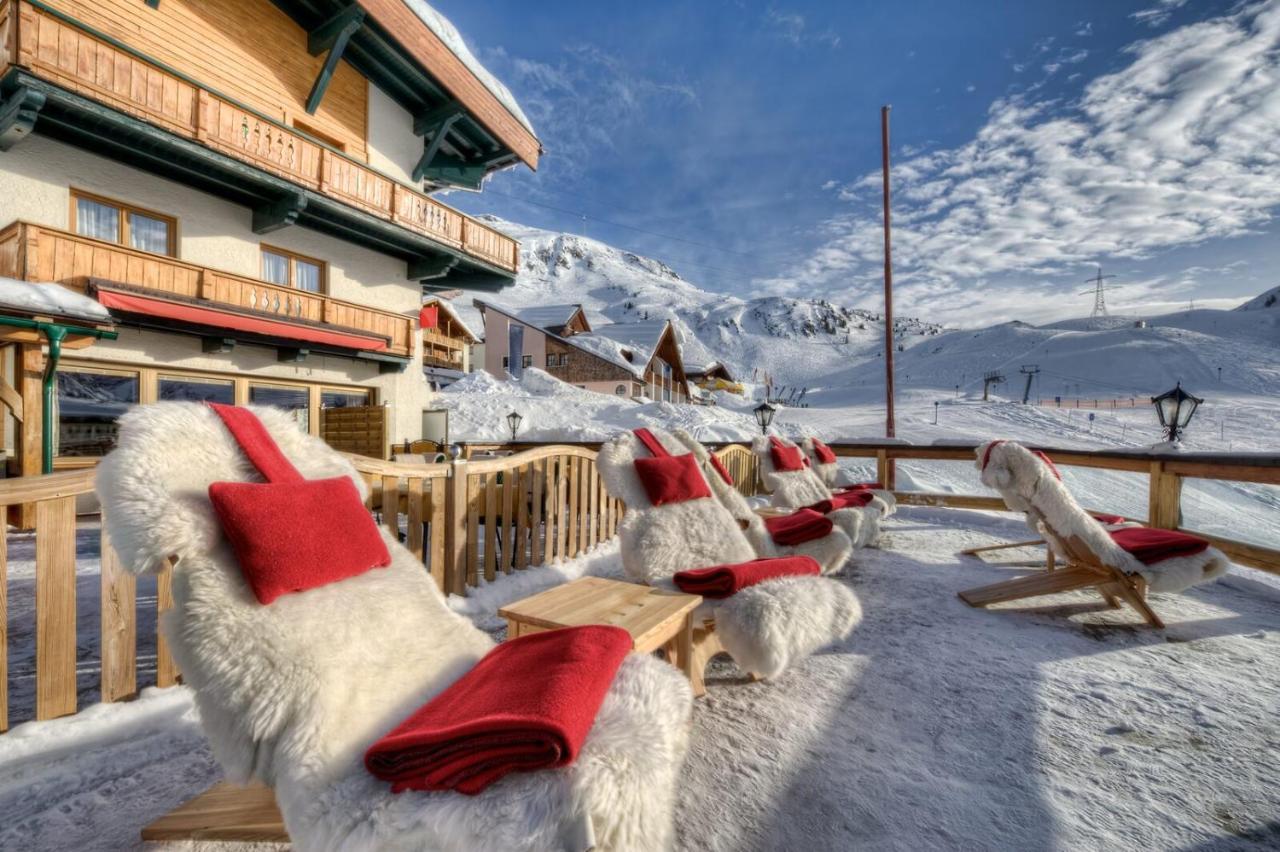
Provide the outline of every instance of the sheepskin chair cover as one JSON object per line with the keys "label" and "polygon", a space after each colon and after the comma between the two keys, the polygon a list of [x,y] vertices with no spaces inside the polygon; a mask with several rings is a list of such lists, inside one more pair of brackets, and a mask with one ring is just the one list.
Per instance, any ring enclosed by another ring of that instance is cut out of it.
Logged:
{"label": "sheepskin chair cover", "polygon": [[[778,545],[772,539],[760,515],[753,511],[746,499],[734,486],[726,482],[710,464],[711,453],[685,430],[677,430],[671,433],[675,440],[694,453],[714,495],[737,522],[747,524],[745,532],[758,557],[805,555],[812,557],[821,565],[824,574],[834,574],[841,570],[849,559],[854,545],[840,527],[833,528],[829,535],[795,546]],[[655,435],[662,434],[659,430],[651,430]]]}
{"label": "sheepskin chair cover", "polygon": [[[769,436],[756,436],[751,447],[757,457],[763,483],[772,492],[771,505],[780,508],[801,508],[831,497],[832,493],[809,466],[797,471],[781,471],[774,465]],[[873,502],[865,506],[839,509],[828,514],[834,523],[846,532],[856,548],[866,547],[875,543],[879,536],[880,507]],[[786,439],[779,439],[786,446],[797,446]]]}
{"label": "sheepskin chair cover", "polygon": [[[678,670],[649,656],[631,655],[621,666],[577,761],[565,769],[510,775],[474,798],[451,792],[396,794],[364,769],[362,755],[371,744],[474,665],[494,645],[490,637],[450,610],[422,564],[382,529],[393,562],[388,567],[260,605],[243,579],[206,494],[212,481],[259,479],[218,417],[203,404],[167,402],[135,408],[120,419],[119,446],[98,466],[97,485],[108,533],[124,564],[141,573],[174,556],[174,604],[161,623],[187,685],[193,688],[204,731],[228,778],[241,784],[255,778],[273,787],[294,847],[306,850],[541,850],[581,848],[588,824],[600,849],[653,850],[672,846],[674,786],[685,755],[692,704],[691,688]],[[349,463],[317,438],[302,434],[287,413],[268,408],[253,408],[286,455],[306,478],[350,476],[364,496],[366,485]]]}
{"label": "sheepskin chair cover", "polygon": [[[800,445],[822,483],[831,491],[856,484],[857,480],[847,472],[840,468],[838,463],[822,463],[818,458],[812,437],[805,437]],[[871,505],[877,508],[881,518],[888,517],[894,514],[897,506],[896,499],[892,492],[884,489],[870,489],[872,496]]]}
{"label": "sheepskin chair cover", "polygon": [[1104,526],[1082,509],[1064,485],[1041,459],[1021,445],[1010,441],[993,441],[978,447],[976,453],[981,482],[999,492],[1010,509],[1019,512],[1035,511],[1045,518],[1051,530],[1040,524],[1038,529],[1060,555],[1068,552],[1059,536],[1076,536],[1101,563],[1129,574],[1142,575],[1152,592],[1175,592],[1222,575],[1229,568],[1229,560],[1220,550],[1210,547],[1200,554],[1166,559],[1151,565],[1146,565],[1122,549],[1111,537]]}
{"label": "sheepskin chair cover", "polygon": [[[716,498],[710,497],[653,507],[635,470],[634,461],[650,454],[632,432],[625,432],[604,445],[597,458],[598,469],[608,492],[627,507],[618,529],[625,573],[634,580],[674,590],[673,575],[681,571],[747,561],[758,557],[754,548],[731,514]],[[742,668],[771,679],[820,648],[844,638],[861,618],[860,605],[850,588],[828,577],[808,576],[771,579],[745,589],[722,601],[706,601],[696,616],[713,618],[726,650]],[[689,450],[668,432],[651,430],[663,447],[676,456]]]}
{"label": "sheepskin chair cover", "polygon": [[825,463],[820,461],[817,455],[813,437],[804,437],[799,445],[811,464],[811,468],[828,489],[835,489],[839,472],[839,466],[838,462]]}

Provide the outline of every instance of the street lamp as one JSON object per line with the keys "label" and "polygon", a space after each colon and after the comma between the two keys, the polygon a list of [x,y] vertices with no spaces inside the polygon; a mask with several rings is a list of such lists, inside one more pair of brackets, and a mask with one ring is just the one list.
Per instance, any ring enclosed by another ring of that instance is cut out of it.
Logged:
{"label": "street lamp", "polygon": [[1164,428],[1167,440],[1178,441],[1181,433],[1189,423],[1197,408],[1204,400],[1196,397],[1182,390],[1179,382],[1174,389],[1152,398],[1160,424]]}
{"label": "street lamp", "polygon": [[938,413],[940,402],[935,400],[933,404],[934,404],[934,425],[937,425],[938,421]]}
{"label": "street lamp", "polygon": [[762,435],[766,433],[777,410],[766,402],[764,402],[753,410],[754,415],[757,422],[761,429]]}
{"label": "street lamp", "polygon": [[513,411],[507,415],[506,420],[511,432],[511,441],[515,441],[520,424],[523,418],[518,412]]}

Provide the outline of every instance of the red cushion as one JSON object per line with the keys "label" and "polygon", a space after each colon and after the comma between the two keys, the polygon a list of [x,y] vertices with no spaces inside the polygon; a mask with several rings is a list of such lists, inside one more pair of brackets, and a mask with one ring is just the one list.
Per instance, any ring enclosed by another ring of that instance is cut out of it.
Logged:
{"label": "red cushion", "polygon": [[774,542],[783,546],[793,546],[825,537],[830,534],[833,528],[832,520],[817,512],[810,509],[800,509],[789,515],[770,517],[764,519],[765,526]]}
{"label": "red cushion", "polygon": [[635,469],[651,502],[655,506],[702,498],[711,498],[710,487],[701,473],[695,457],[690,453],[685,455],[653,458],[636,458]]}
{"label": "red cushion", "polygon": [[814,452],[820,463],[825,464],[837,463],[837,456],[825,443],[815,438],[812,440]]}
{"label": "red cushion", "polygon": [[369,748],[365,755],[366,768],[375,776],[392,784],[392,792],[450,790],[473,796],[510,773],[563,767],[575,761],[620,666],[634,645],[629,632],[614,626],[595,625],[541,632],[501,643],[462,676]]}
{"label": "red cushion", "polygon": [[710,454],[710,463],[726,484],[731,486],[734,485],[734,480],[731,474],[720,459],[715,454]]}
{"label": "red cushion", "polygon": [[283,594],[304,591],[359,575],[373,568],[390,564],[389,551],[350,477],[341,476],[330,479],[272,483],[214,482],[209,488],[209,496],[234,551],[242,573],[260,603],[269,604]]}
{"label": "red cushion", "polygon": [[1097,513],[1092,516],[1099,522],[1104,525],[1115,525],[1127,522],[1127,518],[1122,515],[1118,515],[1101,513]]}
{"label": "red cushion", "polygon": [[836,493],[842,493],[855,491],[876,490],[881,490],[883,486],[879,481],[874,482],[868,482],[858,483],[840,488]]}
{"label": "red cushion", "polygon": [[1126,527],[1108,532],[1115,542],[1124,550],[1146,565],[1151,565],[1172,558],[1195,555],[1205,551],[1208,547],[1208,542],[1195,536],[1175,531],[1144,527]]}
{"label": "red cushion", "polygon": [[807,463],[799,447],[787,446],[775,441],[771,446],[771,455],[775,468],[779,471],[787,472],[803,470]]}
{"label": "red cushion", "polygon": [[822,572],[819,564],[809,556],[791,556],[755,560],[747,562],[681,572],[674,575],[674,581],[678,588],[688,593],[716,599],[729,597],[741,589],[778,577],[818,575]]}

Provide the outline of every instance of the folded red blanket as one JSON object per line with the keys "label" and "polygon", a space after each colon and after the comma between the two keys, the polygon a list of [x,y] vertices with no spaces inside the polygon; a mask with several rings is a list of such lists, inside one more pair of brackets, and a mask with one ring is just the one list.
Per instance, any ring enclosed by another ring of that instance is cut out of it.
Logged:
{"label": "folded red blanket", "polygon": [[623,629],[610,626],[586,626],[537,633],[504,642],[488,653],[478,664],[368,749],[364,759],[369,773],[392,784],[392,792],[452,790],[474,796],[511,772],[543,770],[568,765],[576,758],[621,662],[634,646],[631,636]]}
{"label": "folded red blanket", "polygon": [[726,598],[745,588],[767,580],[782,577],[816,575],[821,574],[821,567],[808,555],[759,559],[743,563],[723,565],[677,573],[673,579],[678,588],[687,593],[715,599]]}
{"label": "folded red blanket", "polygon": [[869,504],[874,496],[870,490],[858,489],[836,493],[830,498],[819,501],[806,507],[824,515],[836,510],[846,508],[860,508]]}
{"label": "folded red blanket", "polygon": [[808,509],[799,509],[791,514],[765,518],[764,524],[772,539],[778,545],[791,546],[826,537],[833,530],[833,521],[818,512]]}
{"label": "folded red blanket", "polygon": [[1150,565],[1172,558],[1199,554],[1208,548],[1208,542],[1204,539],[1191,535],[1170,530],[1142,527],[1128,527],[1108,531],[1115,542],[1142,563]]}
{"label": "folded red blanket", "polygon": [[842,487],[836,490],[836,493],[842,493],[847,491],[870,490],[878,490],[882,489],[882,484],[877,481],[872,482],[864,482]]}

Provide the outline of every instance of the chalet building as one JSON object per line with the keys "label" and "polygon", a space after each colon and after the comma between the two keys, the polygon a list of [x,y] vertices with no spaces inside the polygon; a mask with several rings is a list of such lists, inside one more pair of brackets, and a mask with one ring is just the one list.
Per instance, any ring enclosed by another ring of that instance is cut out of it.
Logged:
{"label": "chalet building", "polygon": [[439,298],[430,298],[424,302],[419,314],[419,325],[422,330],[423,360],[424,372],[432,389],[438,389],[453,383],[471,371],[471,351],[481,340],[458,314],[447,299]]}
{"label": "chalet building", "polygon": [[580,305],[554,305],[511,311],[477,299],[474,304],[482,313],[484,325],[484,370],[501,379],[510,374],[513,361],[518,360],[521,368],[537,367],[563,381],[589,390],[621,397],[687,403],[691,396],[674,327],[667,320],[608,324],[593,329]]}
{"label": "chalet building", "polygon": [[421,1],[389,0],[0,0],[0,276],[58,285],[93,298],[114,316],[116,338],[66,352],[39,335],[2,335],[4,405],[11,473],[39,473],[43,427],[39,387],[47,364],[56,366],[57,404],[50,427],[59,467],[90,463],[112,444],[115,418],[132,404],[174,399],[270,404],[294,411],[302,428],[322,436],[344,406],[380,413],[384,435],[417,436],[431,390],[424,368],[465,369],[450,312],[424,334],[420,328],[423,287],[496,291],[511,282],[518,266],[517,242],[432,198],[431,191],[449,187],[477,188],[492,170],[537,163],[542,146],[508,91],[477,63],[454,28]]}
{"label": "chalet building", "polygon": [[744,392],[743,386],[735,380],[726,365],[719,361],[713,361],[709,364],[696,368],[690,368],[687,373],[690,382],[700,389],[708,392],[717,391],[726,391],[739,394]]}

